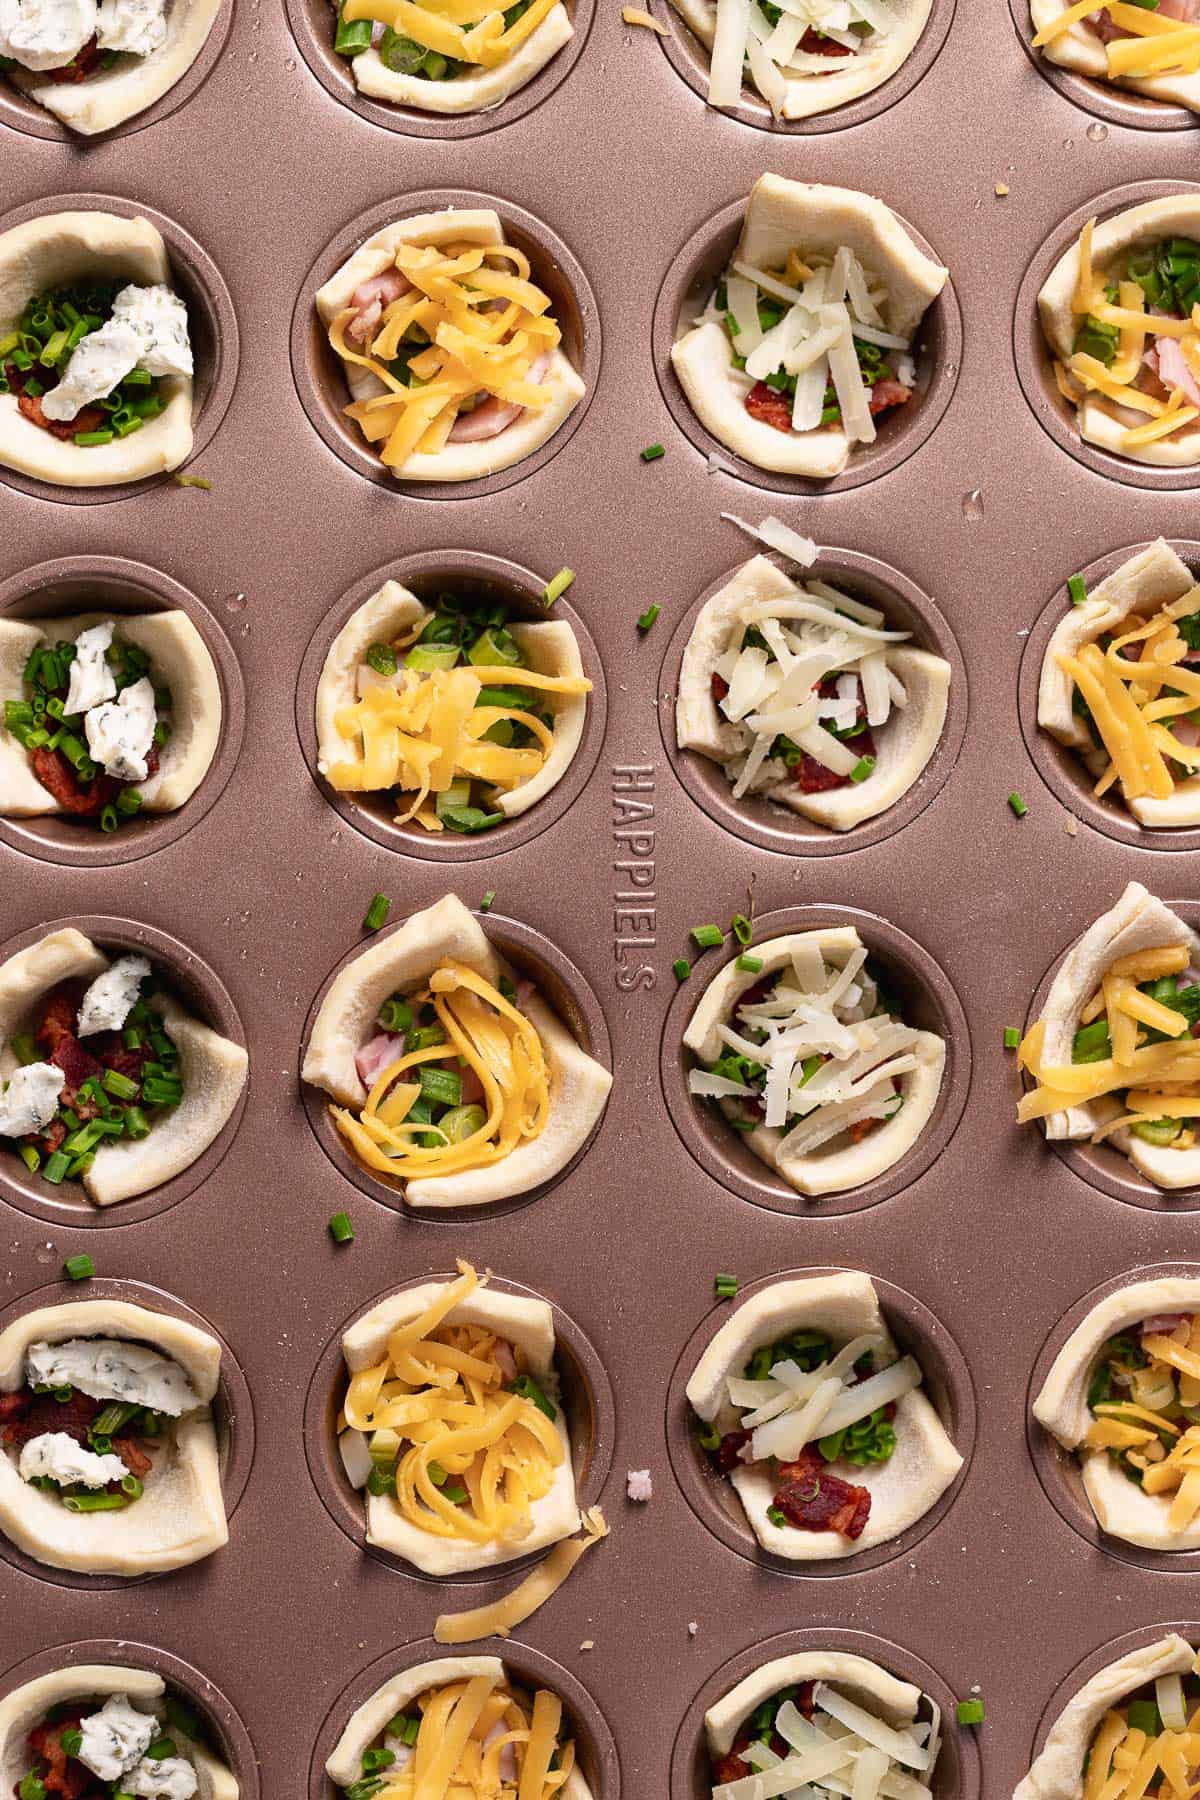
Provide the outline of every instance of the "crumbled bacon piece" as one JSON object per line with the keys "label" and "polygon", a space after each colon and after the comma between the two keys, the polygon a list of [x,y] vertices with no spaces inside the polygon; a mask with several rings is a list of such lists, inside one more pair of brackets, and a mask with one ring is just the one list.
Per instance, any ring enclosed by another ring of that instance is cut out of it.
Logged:
{"label": "crumbled bacon piece", "polygon": [[26,1389],[30,1401],[27,1410],[7,1423],[0,1434],[5,1444],[18,1448],[43,1433],[63,1432],[81,1445],[86,1443],[89,1429],[96,1415],[102,1408],[101,1402],[74,1390],[69,1400],[60,1403],[51,1395],[37,1395]]}
{"label": "crumbled bacon piece", "polygon": [[728,694],[729,685],[722,676],[714,672],[710,679],[713,698],[718,705]]}
{"label": "crumbled bacon piece", "polygon": [[786,393],[775,392],[765,381],[758,381],[751,389],[745,400],[745,408],[751,417],[778,430],[786,432],[791,431],[792,401]]}
{"label": "crumbled bacon piece", "polygon": [[856,1121],[848,1127],[848,1134],[852,1142],[857,1143],[861,1142],[877,1128],[881,1122],[878,1118],[866,1118]]}
{"label": "crumbled bacon piece", "polygon": [[83,81],[93,72],[101,57],[101,52],[96,38],[92,37],[79,51],[70,62],[56,69],[47,71],[47,76],[50,81],[56,83],[78,83]]}
{"label": "crumbled bacon piece", "polygon": [[[64,1071],[65,1083],[60,1098],[60,1103],[73,1104],[78,1097],[78,1091],[83,1083],[99,1073],[101,1065],[80,1043],[76,1037],[64,1035],[57,1044],[51,1056],[50,1060]],[[80,1111],[77,1105],[74,1110]]]}
{"label": "crumbled bacon piece", "polygon": [[829,1473],[824,1460],[814,1446],[806,1446],[798,1460],[780,1465],[781,1486],[774,1496],[774,1504],[794,1527],[815,1531],[831,1530],[855,1541],[865,1528],[870,1513],[871,1497],[868,1488],[848,1483]]}
{"label": "crumbled bacon piece", "polygon": [[890,377],[884,377],[875,383],[871,391],[869,409],[872,415],[877,415],[906,403],[911,399],[913,390],[902,383]]}
{"label": "crumbled bacon piece", "polygon": [[100,428],[105,415],[97,407],[83,407],[72,420],[63,421],[53,420],[45,414],[40,397],[21,391],[17,395],[19,412],[35,425],[45,430],[58,439],[64,441],[74,440],[76,433],[94,431]]}
{"label": "crumbled bacon piece", "polygon": [[[129,1472],[140,1479],[145,1477],[152,1467],[152,1459],[145,1451],[141,1444],[131,1437],[124,1436],[118,1433],[112,1437],[113,1449],[121,1458]],[[119,1483],[110,1484],[110,1491],[119,1491]]]}
{"label": "crumbled bacon piece", "polygon": [[[750,1776],[754,1771],[738,1752],[737,1746],[729,1754],[713,1763],[713,1786],[720,1786]],[[742,1748],[746,1748],[752,1740],[739,1738],[738,1743]]]}
{"label": "crumbled bacon piece", "polygon": [[23,1415],[32,1402],[33,1397],[28,1387],[16,1391],[0,1395],[0,1423],[6,1423]]}
{"label": "crumbled bacon piece", "polygon": [[813,27],[809,27],[800,41],[799,48],[809,54],[833,57],[845,57],[855,54],[854,50],[836,40],[827,37]]}
{"label": "crumbled bacon piece", "polygon": [[[841,775],[828,768],[806,753],[802,753],[801,759],[794,772],[793,778],[803,793],[810,794],[831,791],[850,785],[849,775]],[[870,728],[865,728],[849,741],[847,746],[861,757],[873,757],[876,753],[876,748]]]}
{"label": "crumbled bacon piece", "polygon": [[61,751],[43,746],[30,751],[30,760],[35,777],[53,796],[65,812],[80,817],[96,816],[114,798],[121,785],[102,771],[87,785],[80,782],[73,768]]}
{"label": "crumbled bacon piece", "polygon": [[62,1795],[62,1800],[80,1800],[95,1784],[95,1778],[88,1768],[64,1751],[61,1741],[64,1732],[78,1728],[84,1713],[74,1710],[64,1716],[37,1726],[28,1735],[28,1745],[48,1767],[40,1777],[47,1793]]}
{"label": "crumbled bacon piece", "polygon": [[50,991],[42,1002],[41,1015],[35,1031],[36,1041],[41,1048],[52,1052],[63,1036],[74,1036],[79,1007],[86,987],[81,981],[67,981],[59,984]]}
{"label": "crumbled bacon piece", "polygon": [[749,1441],[751,1434],[748,1430],[738,1429],[725,1434],[715,1453],[716,1468],[725,1475],[738,1466],[741,1460],[739,1453],[744,1445]]}

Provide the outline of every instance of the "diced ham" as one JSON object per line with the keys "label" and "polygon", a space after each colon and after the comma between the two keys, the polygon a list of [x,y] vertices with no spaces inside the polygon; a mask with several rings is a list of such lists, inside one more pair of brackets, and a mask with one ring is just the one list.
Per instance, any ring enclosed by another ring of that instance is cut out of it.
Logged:
{"label": "diced ham", "polygon": [[1181,1324],[1191,1319],[1192,1315],[1180,1312],[1151,1315],[1141,1321],[1140,1330],[1143,1334],[1158,1334],[1171,1333]]}
{"label": "diced ham", "polygon": [[518,1372],[511,1344],[506,1340],[499,1338],[494,1343],[493,1354],[496,1362],[500,1368],[505,1382],[511,1382],[516,1379]]}
{"label": "diced ham", "polygon": [[404,1039],[401,1035],[380,1031],[357,1051],[355,1058],[356,1069],[364,1085],[370,1088],[388,1066],[404,1055]]}
{"label": "diced ham", "polygon": [[[460,413],[449,433],[449,442],[475,442],[489,440],[507,429],[526,409],[519,403],[505,402],[492,395],[468,412]],[[525,379],[535,386],[542,380],[550,364],[551,356],[547,353],[537,359],[530,367]]]}
{"label": "diced ham", "polygon": [[347,327],[347,335],[360,344],[368,341],[385,308],[409,290],[411,284],[399,269],[392,268],[360,284],[352,293],[350,303],[356,314]]}
{"label": "diced ham", "polygon": [[460,1071],[461,1087],[461,1105],[478,1104],[484,1100],[484,1088],[477,1074],[471,1067],[467,1066]]}
{"label": "diced ham", "polygon": [[1168,390],[1182,390],[1189,404],[1200,406],[1200,386],[1187,362],[1178,340],[1166,337],[1157,339],[1157,370],[1159,378]]}

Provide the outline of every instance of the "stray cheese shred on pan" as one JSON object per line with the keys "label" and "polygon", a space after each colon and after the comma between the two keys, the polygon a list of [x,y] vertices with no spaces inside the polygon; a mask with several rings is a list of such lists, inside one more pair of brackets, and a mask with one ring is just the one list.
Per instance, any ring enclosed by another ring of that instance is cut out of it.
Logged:
{"label": "stray cheese shred on pan", "polygon": [[1094,24],[1104,14],[1120,35],[1114,36],[1104,45],[1109,79],[1127,78],[1142,79],[1164,75],[1186,75],[1200,72],[1200,24],[1167,16],[1134,0],[1091,0],[1089,4],[1076,0],[1038,32],[1032,41],[1035,49],[1046,46],[1081,24]]}
{"label": "stray cheese shred on pan", "polygon": [[[365,286],[390,294],[386,304],[378,291],[336,313],[328,328],[329,342],[342,361],[368,370],[386,391],[353,402],[345,408],[388,467],[399,467],[415,453],[436,454],[486,406],[499,415],[543,408],[552,400],[551,387],[541,384],[562,334],[550,311],[551,298],[531,281],[529,259],[515,246],[459,244],[437,247],[398,244],[393,268]],[[490,63],[495,45],[477,36],[493,22],[502,26],[502,15],[493,13],[470,31],[430,13],[453,43],[431,46],[443,54]],[[417,28],[407,15],[425,11],[405,0],[345,0],[343,19],[358,5],[361,17],[397,13],[395,28],[415,37]],[[535,22],[543,0],[536,0],[513,29]]]}
{"label": "stray cheese shred on pan", "polygon": [[380,1738],[363,1754],[361,1778],[343,1788],[348,1800],[551,1800],[563,1790],[575,1765],[575,1746],[564,1719],[561,1698],[542,1688],[532,1695],[487,1673],[426,1689],[387,1724]]}
{"label": "stray cheese shred on pan", "polygon": [[610,1534],[600,1507],[595,1506],[584,1513],[584,1537],[557,1543],[544,1561],[514,1589],[502,1598],[487,1605],[455,1614],[441,1614],[435,1624],[434,1637],[440,1644],[459,1644],[491,1636],[505,1637],[541,1607],[561,1586],[586,1551]]}
{"label": "stray cheese shred on pan", "polygon": [[487,1325],[448,1323],[455,1309],[482,1284],[473,1266],[459,1261],[460,1274],[420,1316],[398,1327],[388,1339],[385,1356],[375,1365],[352,1374],[343,1408],[347,1428],[365,1435],[369,1466],[394,1484],[395,1504],[410,1525],[436,1536],[478,1544],[518,1542],[531,1531],[531,1506],[549,1492],[565,1454],[554,1403],[517,1364],[515,1351]]}

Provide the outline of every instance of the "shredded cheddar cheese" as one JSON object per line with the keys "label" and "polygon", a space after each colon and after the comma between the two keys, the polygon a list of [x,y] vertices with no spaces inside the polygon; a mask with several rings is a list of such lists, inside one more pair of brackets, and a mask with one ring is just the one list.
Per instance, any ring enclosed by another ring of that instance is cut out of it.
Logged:
{"label": "shredded cheddar cheese", "polygon": [[459,1644],[490,1636],[506,1637],[545,1603],[564,1582],[585,1552],[608,1535],[609,1529],[599,1506],[584,1513],[584,1537],[558,1542],[543,1562],[513,1590],[503,1597],[484,1606],[454,1614],[441,1614],[436,1621],[434,1635],[437,1642],[447,1644]]}
{"label": "shredded cheddar cheese", "polygon": [[1038,32],[1032,41],[1035,48],[1041,48],[1064,36],[1076,26],[1100,13],[1105,13],[1124,36],[1111,39],[1105,46],[1108,77],[1143,79],[1162,74],[1182,75],[1200,72],[1200,26],[1170,17],[1124,0],[1076,0]]}
{"label": "shredded cheddar cheese", "polygon": [[532,1529],[531,1507],[549,1492],[566,1453],[556,1424],[530,1399],[508,1390],[501,1358],[514,1355],[489,1326],[453,1323],[454,1310],[481,1284],[474,1268],[460,1261],[460,1276],[418,1317],[392,1332],[382,1361],[351,1376],[343,1409],[348,1426],[372,1436],[372,1456],[376,1451],[376,1433],[389,1434],[382,1444],[389,1454],[395,1449],[395,1504],[408,1523],[435,1536],[479,1544],[519,1542]]}
{"label": "shredded cheddar cheese", "polygon": [[[350,403],[345,409],[390,468],[399,466],[415,453],[435,453],[443,448],[461,411],[488,398],[537,411],[550,403],[551,390],[534,378],[535,366],[560,343],[561,333],[550,311],[551,299],[531,281],[529,259],[515,246],[456,244],[438,247],[402,243],[395,249],[394,266],[410,285],[383,309],[364,350],[357,348],[346,336],[358,310],[351,304],[336,314],[329,326],[329,341],[343,362],[369,370],[384,391]],[[482,36],[492,24],[503,27],[503,15],[493,11],[464,33],[463,27],[408,0],[346,0],[343,18],[380,18],[439,53],[491,66],[507,54],[513,32],[525,35],[548,8],[547,0],[537,0],[509,31],[493,38]],[[408,357],[406,382],[391,367],[415,328],[428,347]]]}
{"label": "shredded cheddar cheese", "polygon": [[[368,792],[399,788],[416,796],[395,821],[402,824],[414,818],[429,832],[442,831],[442,821],[425,802],[464,779],[479,779],[502,793],[520,787],[540,772],[554,748],[554,732],[530,708],[504,704],[478,705],[480,690],[489,684],[530,690],[530,707],[536,694],[575,695],[590,693],[592,684],[584,677],[550,675],[522,667],[469,665],[423,672],[402,667],[390,678],[364,667],[360,674],[360,697],[337,711],[334,724],[347,745],[347,758],[330,766],[327,779],[339,791]],[[525,727],[536,742],[519,748],[489,741],[486,734],[502,720]]]}
{"label": "shredded cheddar cheese", "polygon": [[414,1702],[420,1721],[415,1744],[393,1748],[395,1760],[386,1772],[376,1800],[551,1800],[563,1790],[576,1763],[573,1738],[563,1736],[563,1706],[559,1696],[540,1688],[531,1698],[485,1674],[426,1690]]}
{"label": "shredded cheddar cheese", "polygon": [[1129,1386],[1131,1398],[1099,1402],[1092,1407],[1095,1416],[1082,1441],[1084,1450],[1120,1453],[1139,1472],[1142,1491],[1151,1496],[1172,1496],[1167,1521],[1171,1531],[1186,1530],[1200,1513],[1200,1424],[1191,1424],[1187,1413],[1200,1405],[1200,1315],[1186,1317],[1169,1333],[1142,1331],[1140,1344],[1147,1366],[1123,1369],[1121,1380]]}
{"label": "shredded cheddar cheese", "polygon": [[[1075,654],[1057,653],[1056,662],[1084,698],[1109,760],[1094,786],[1100,796],[1118,781],[1126,801],[1145,798],[1166,799],[1174,793],[1180,768],[1187,778],[1200,767],[1200,746],[1183,744],[1171,731],[1171,722],[1200,709],[1200,670],[1183,665],[1189,649],[1178,629],[1178,620],[1200,611],[1200,586],[1118,634],[1105,650],[1095,643],[1084,644]],[[1160,1030],[1167,1027],[1144,1012],[1134,1015]],[[1133,656],[1126,654],[1130,646],[1138,646]]]}
{"label": "shredded cheddar cheese", "polygon": [[416,0],[347,0],[342,11],[343,19],[380,21],[431,50],[467,63],[493,68],[505,61],[538,27],[555,6],[557,0],[533,0],[525,13],[506,29],[503,12],[490,0],[436,0],[433,5],[418,4]]}
{"label": "shredded cheddar cheese", "polygon": [[[409,997],[416,1006],[432,1005],[445,1039],[401,1055],[379,1073],[358,1116],[346,1108],[331,1106],[330,1116],[359,1159],[370,1169],[401,1180],[448,1175],[493,1165],[521,1144],[536,1139],[545,1127],[550,1109],[549,1078],[542,1042],[534,1025],[489,982],[467,966],[446,959],[432,974],[427,987]],[[419,1066],[448,1058],[459,1058],[483,1088],[483,1123],[457,1141],[450,1141],[438,1125],[408,1118],[420,1090]],[[431,1145],[420,1141],[431,1136],[442,1141]]]}

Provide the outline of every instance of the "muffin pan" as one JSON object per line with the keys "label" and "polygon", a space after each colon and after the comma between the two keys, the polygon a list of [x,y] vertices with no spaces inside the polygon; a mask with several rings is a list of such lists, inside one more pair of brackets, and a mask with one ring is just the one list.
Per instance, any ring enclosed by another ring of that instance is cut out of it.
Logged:
{"label": "muffin pan", "polygon": [[[586,1499],[600,1498],[613,1533],[497,1654],[564,1697],[597,1800],[703,1800],[702,1711],[756,1664],[799,1644],[860,1650],[952,1706],[978,1687],[988,1716],[978,1732],[948,1726],[938,1800],[1006,1800],[1063,1699],[1130,1634],[1155,1637],[1180,1610],[1178,1570],[1100,1542],[1027,1429],[1031,1385],[1081,1298],[1146,1265],[1200,1261],[1195,1196],[1162,1197],[1013,1121],[1019,1084],[1003,1029],[1023,1026],[1057,957],[1134,876],[1196,918],[1196,842],[1125,829],[1035,728],[1038,650],[1067,583],[1158,535],[1195,552],[1187,482],[1082,451],[1045,390],[1034,295],[1049,262],[1085,218],[1194,181],[1178,123],[1033,65],[1007,6],[938,5],[914,63],[866,103],[783,132],[712,111],[678,68],[693,53],[667,0],[652,0],[670,40],[622,23],[620,5],[576,9],[573,44],[512,104],[471,124],[377,117],[305,38],[327,21],[301,1],[240,0],[187,102],[82,150],[0,105],[7,223],[70,204],[143,212],[164,231],[196,330],[201,399],[190,489],[166,479],[85,493],[0,482],[0,603],[26,617],[50,594],[189,609],[219,663],[228,725],[211,775],[182,813],[98,846],[61,825],[0,827],[0,942],[10,950],[60,920],[161,958],[196,1009],[251,1050],[246,1099],[212,1151],[169,1189],[99,1212],[0,1158],[2,1306],[34,1305],[75,1252],[93,1257],[99,1282],[140,1284],[205,1321],[230,1346],[231,1466],[246,1483],[225,1550],[178,1574],[94,1591],[2,1557],[6,1628],[0,1687],[84,1654],[146,1661],[207,1709],[244,1792],[334,1800],[322,1764],[353,1706],[391,1671],[426,1656],[436,1613],[495,1599],[503,1580],[428,1581],[368,1553],[327,1439],[341,1328],[380,1295],[470,1261],[557,1309]],[[341,1156],[320,1097],[298,1082],[307,1022],[330,973],[359,946],[371,895],[391,897],[389,927],[451,890],[479,909],[505,952],[532,969],[615,1083],[599,1129],[568,1171],[539,1193],[465,1215],[420,1216]],[[717,270],[753,181],[765,170],[875,192],[932,245],[952,281],[926,322],[923,400],[825,489],[766,480],[708,442],[673,387],[665,352],[688,286]],[[770,1567],[704,1484],[681,1404],[689,1358],[728,1314],[712,1298],[717,1271],[751,1285],[828,1266],[868,1271],[968,1462],[946,1499],[907,1539],[814,1573]],[[595,684],[586,738],[563,785],[514,827],[443,850],[395,829],[386,810],[335,800],[313,772],[312,695],[322,655],[344,612],[382,579],[498,581],[524,605],[564,566],[577,572],[562,601]],[[673,683],[689,614],[757,548],[723,513],[757,524],[771,512],[818,542],[829,567],[886,604],[954,664],[946,732],[924,777],[891,814],[843,839],[734,805],[722,776],[674,750]],[[314,288],[372,230],[409,212],[488,197],[549,286],[589,396],[541,452],[483,485],[416,491],[386,477],[339,415],[344,396],[311,309]],[[854,920],[949,1043],[940,1107],[910,1156],[869,1191],[808,1201],[780,1187],[684,1092],[679,1031],[731,947],[699,953],[688,933],[752,913],[758,937],[799,921]],[[627,1470],[653,1474],[648,1504],[625,1499]],[[326,1222],[343,1210],[356,1237],[336,1247]]]}

